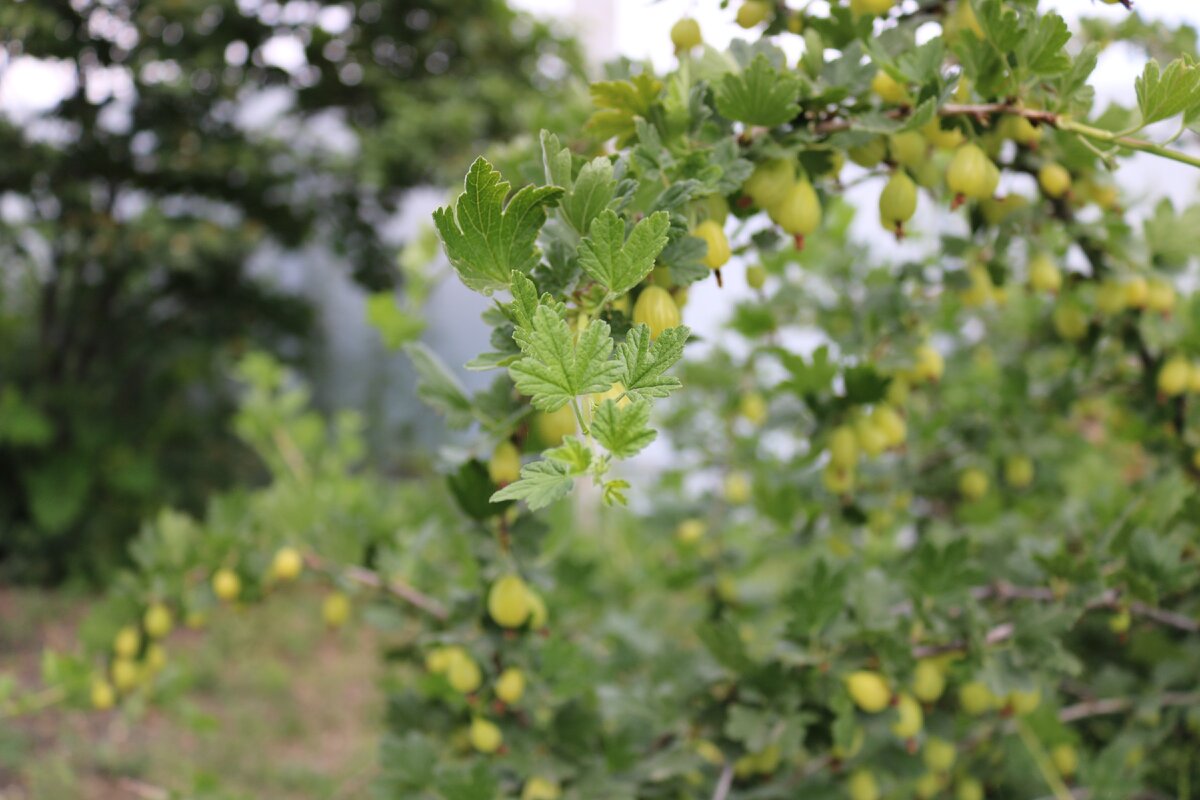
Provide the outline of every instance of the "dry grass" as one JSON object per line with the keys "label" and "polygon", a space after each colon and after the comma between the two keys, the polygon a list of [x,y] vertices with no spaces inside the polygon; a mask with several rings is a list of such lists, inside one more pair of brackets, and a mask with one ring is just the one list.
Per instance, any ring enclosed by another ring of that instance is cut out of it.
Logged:
{"label": "dry grass", "polygon": [[[169,640],[172,663],[164,677],[169,687],[155,704],[102,713],[55,709],[20,719],[0,721],[0,800],[164,800],[168,797],[232,800],[341,800],[363,796],[374,769],[381,709],[375,645],[363,630],[330,633],[322,630],[317,596],[291,592],[253,609],[221,613],[204,632],[178,632]],[[0,673],[15,674],[25,686],[35,685],[39,655],[44,647],[71,648],[74,627],[88,599],[50,593],[0,589]]]}

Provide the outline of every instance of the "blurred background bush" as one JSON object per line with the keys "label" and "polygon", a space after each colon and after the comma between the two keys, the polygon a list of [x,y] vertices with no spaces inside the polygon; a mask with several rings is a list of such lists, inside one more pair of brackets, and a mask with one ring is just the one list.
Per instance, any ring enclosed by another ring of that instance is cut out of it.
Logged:
{"label": "blurred background bush", "polygon": [[5,100],[0,125],[0,211],[0,579],[54,583],[71,577],[97,582],[119,561],[139,519],[165,503],[195,510],[209,491],[255,477],[258,469],[226,424],[235,403],[227,367],[239,353],[261,347],[316,375],[323,368],[313,295],[328,293],[312,276],[342,271],[367,290],[388,291],[395,285],[396,218],[407,189],[457,181],[467,160],[486,143],[528,130],[580,72],[580,55],[570,39],[497,0],[331,0],[279,3],[262,0],[16,0],[0,4]]}

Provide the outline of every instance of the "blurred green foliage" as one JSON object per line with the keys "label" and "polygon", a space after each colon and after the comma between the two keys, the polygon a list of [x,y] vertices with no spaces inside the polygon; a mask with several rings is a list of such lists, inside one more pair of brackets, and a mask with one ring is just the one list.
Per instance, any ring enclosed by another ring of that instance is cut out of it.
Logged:
{"label": "blurred green foliage", "polygon": [[461,173],[467,152],[520,128],[579,70],[573,43],[498,0],[373,0],[277,4],[252,0],[154,0],[74,3],[31,1],[0,4],[0,41],[9,67],[28,57],[60,72],[64,96],[41,110],[13,109],[0,122],[0,193],[6,198],[0,228],[0,577],[54,582],[74,575],[95,580],[106,574],[141,518],[165,502],[195,509],[209,490],[256,474],[253,458],[225,431],[232,408],[227,363],[248,347],[262,347],[293,362],[303,359],[313,319],[305,302],[282,291],[250,264],[251,255],[276,255],[315,239],[334,248],[364,286],[379,292],[398,282],[393,257],[379,234],[408,187]]}

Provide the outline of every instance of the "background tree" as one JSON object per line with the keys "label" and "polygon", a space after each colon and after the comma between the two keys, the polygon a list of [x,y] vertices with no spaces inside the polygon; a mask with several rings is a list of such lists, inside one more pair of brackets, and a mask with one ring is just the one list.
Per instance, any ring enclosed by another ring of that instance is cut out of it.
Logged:
{"label": "background tree", "polygon": [[[722,52],[702,47],[694,26],[677,27],[678,65],[664,73],[626,63],[592,86],[591,146],[581,153],[544,131],[539,155],[505,174],[482,156],[467,170],[462,193],[433,216],[451,268],[464,285],[488,298],[489,346],[465,366],[494,375],[491,386],[472,393],[422,345],[410,345],[422,396],[463,433],[458,446],[441,451],[442,479],[391,486],[352,470],[364,447],[353,417],[325,430],[275,363],[256,357],[242,362],[249,389],[238,427],[273,472],[268,487],[215,498],[204,521],[167,513],[148,524],[134,549],[137,566],[87,621],[75,652],[45,659],[47,690],[8,702],[17,713],[58,699],[105,709],[158,696],[171,680],[162,616],[219,625],[226,606],[296,589],[295,582],[326,587],[325,621],[334,626],[361,617],[386,632],[387,726],[377,779],[384,796],[423,798],[782,800],[802,796],[857,799],[1187,797],[1200,780],[1195,754],[1200,727],[1200,494],[1200,294],[1196,293],[1195,207],[1160,204],[1139,219],[1109,172],[1138,153],[1198,168],[1187,146],[1200,115],[1200,71],[1191,52],[1137,71],[1133,107],[1097,109],[1089,82],[1100,52],[1035,3],[979,0],[813,4],[804,11],[747,0],[736,17],[753,34]],[[706,284],[728,304],[728,322],[700,341],[689,331],[689,295]],[[618,466],[663,438],[672,457],[640,472]],[[907,244],[874,249],[858,241],[856,220]],[[1148,30],[1148,48],[1189,40]],[[799,61],[779,45],[802,36]]]}
{"label": "background tree", "polygon": [[579,64],[571,44],[499,0],[372,0],[283,4],[213,0],[38,1],[5,3],[0,16],[6,70],[28,57],[61,69],[63,98],[41,114],[0,122],[0,191],[9,193],[10,212],[0,229],[0,545],[0,573],[27,579],[58,579],[72,572],[96,576],[119,554],[142,514],[166,501],[194,508],[206,492],[254,469],[244,450],[224,433],[231,405],[225,373],[228,357],[252,345],[301,359],[312,319],[304,302],[276,287],[250,259],[266,245],[290,249],[316,236],[346,258],[359,282],[374,290],[392,285],[394,259],[379,234],[407,187],[461,170],[465,152],[490,139],[509,136]]}

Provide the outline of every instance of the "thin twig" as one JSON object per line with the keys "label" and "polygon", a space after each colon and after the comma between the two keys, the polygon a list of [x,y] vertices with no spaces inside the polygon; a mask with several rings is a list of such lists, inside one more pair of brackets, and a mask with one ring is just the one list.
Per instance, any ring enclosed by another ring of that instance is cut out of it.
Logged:
{"label": "thin twig", "polygon": [[1150,606],[1140,602],[1132,602],[1129,607],[1130,612],[1162,624],[1192,633],[1200,632],[1200,620],[1188,617],[1182,614]]}
{"label": "thin twig", "polygon": [[[1086,701],[1062,708],[1059,713],[1059,720],[1066,723],[1090,717],[1121,713],[1134,707],[1134,698],[1123,697],[1098,699]],[[1167,692],[1162,695],[1158,702],[1159,707],[1200,706],[1200,693]]]}
{"label": "thin twig", "polygon": [[[441,621],[446,621],[450,615],[447,609],[436,600],[426,595],[399,578],[388,579],[375,572],[365,568],[351,565],[340,568],[340,574],[353,582],[388,592]],[[330,572],[334,571],[318,556],[310,554],[306,556],[306,562],[312,569]]]}
{"label": "thin twig", "polygon": [[712,800],[726,800],[726,799],[731,788],[734,774],[733,765],[727,761],[721,773],[716,787],[712,796]]}
{"label": "thin twig", "polygon": [[138,780],[130,778],[122,778],[119,782],[119,787],[133,796],[142,800],[167,800],[170,796],[170,792],[160,787]]}
{"label": "thin twig", "polygon": [[[1174,150],[1146,140],[1124,135],[1074,121],[1066,116],[1045,110],[1028,108],[1011,103],[983,103],[979,104],[947,104],[938,109],[938,115],[944,117],[969,116],[984,124],[989,124],[992,117],[1000,115],[1021,116],[1031,121],[1084,137],[1088,140],[1102,142],[1128,149],[1147,153],[1200,168],[1200,158],[1185,152]],[[855,125],[853,120],[842,118],[819,120],[811,128],[818,134],[827,134],[851,129]],[[887,116],[892,119],[904,119],[911,114],[912,108],[903,108],[890,111]]]}
{"label": "thin twig", "polygon": [[352,580],[366,585],[384,589],[441,621],[445,621],[449,616],[448,611],[439,603],[398,578],[386,579],[374,572],[361,567],[351,566],[345,569],[344,574]]}
{"label": "thin twig", "polygon": [[[968,642],[961,640],[946,643],[916,646],[912,651],[913,657],[919,659],[950,653],[965,651],[968,647]],[[1015,627],[1010,621],[993,627],[985,634],[984,641],[985,645],[995,645],[1011,639],[1015,632]]]}
{"label": "thin twig", "polygon": [[[985,586],[975,587],[970,590],[971,597],[980,601],[992,599],[1000,601],[1025,600],[1044,602],[1052,602],[1060,598],[1051,588],[1018,586],[1001,581]],[[1130,613],[1188,633],[1200,632],[1200,621],[1183,614],[1147,605],[1139,601],[1128,603]],[[952,642],[919,646],[913,649],[914,658],[920,658],[965,650],[968,645],[965,641],[958,640]],[[1112,609],[1120,608],[1122,604],[1120,590],[1109,589],[1085,604],[1085,610]],[[1010,639],[1015,632],[1011,623],[1003,623],[991,629],[985,636],[985,644],[996,644]],[[893,615],[901,616],[913,613],[913,601],[907,600],[893,605],[890,610]]]}

